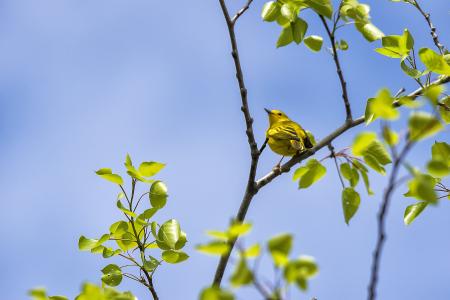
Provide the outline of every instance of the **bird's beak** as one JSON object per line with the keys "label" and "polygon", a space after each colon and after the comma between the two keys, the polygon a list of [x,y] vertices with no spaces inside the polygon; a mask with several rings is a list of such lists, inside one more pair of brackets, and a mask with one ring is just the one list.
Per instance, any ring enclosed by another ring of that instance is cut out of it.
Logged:
{"label": "bird's beak", "polygon": [[270,110],[266,108],[263,109],[269,114],[271,114],[271,110]]}

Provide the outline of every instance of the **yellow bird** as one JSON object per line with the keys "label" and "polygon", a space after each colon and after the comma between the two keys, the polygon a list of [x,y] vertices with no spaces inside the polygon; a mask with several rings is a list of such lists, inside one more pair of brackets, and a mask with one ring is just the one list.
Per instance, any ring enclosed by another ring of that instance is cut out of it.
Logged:
{"label": "yellow bird", "polygon": [[[270,110],[265,108],[265,110],[268,114],[269,120],[269,127],[266,132],[266,136],[267,142],[272,151],[283,156],[293,156],[302,151],[313,147],[312,143],[304,129],[297,123],[293,121],[283,112],[279,110]],[[279,164],[281,163],[281,159]]]}

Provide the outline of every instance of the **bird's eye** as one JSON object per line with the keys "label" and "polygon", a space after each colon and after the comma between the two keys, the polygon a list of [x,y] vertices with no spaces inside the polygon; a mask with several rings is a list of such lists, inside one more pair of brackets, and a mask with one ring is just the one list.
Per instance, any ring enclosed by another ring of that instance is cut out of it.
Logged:
{"label": "bird's eye", "polygon": [[277,114],[280,116],[283,114],[279,113]]}

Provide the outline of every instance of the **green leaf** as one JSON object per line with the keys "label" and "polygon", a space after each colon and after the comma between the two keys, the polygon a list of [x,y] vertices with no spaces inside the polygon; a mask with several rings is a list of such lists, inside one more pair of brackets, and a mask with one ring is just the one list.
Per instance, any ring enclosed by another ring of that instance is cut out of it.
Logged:
{"label": "green leaf", "polygon": [[163,251],[162,255],[162,259],[166,262],[168,263],[175,264],[182,262],[188,259],[189,257],[187,254],[181,251],[169,250],[165,250],[167,251]]}
{"label": "green leaf", "polygon": [[315,52],[316,52],[320,51],[323,43],[323,38],[320,36],[314,35],[313,35],[306,37],[304,40],[305,45],[311,50]]}
{"label": "green leaf", "polygon": [[105,242],[109,240],[110,236],[109,234],[105,234],[99,239],[89,239],[83,236],[80,237],[79,240],[78,244],[79,250],[84,251],[90,251],[95,248],[100,246],[101,245]]}
{"label": "green leaf", "polygon": [[433,135],[442,130],[443,126],[438,119],[436,119],[433,115],[423,112],[416,112],[411,115],[409,119],[409,125],[408,123],[409,131],[409,139],[413,141],[417,141]]}
{"label": "green leaf", "polygon": [[220,287],[212,286],[214,287],[210,287],[203,289],[200,295],[200,300],[233,300],[235,299],[234,295],[230,292],[222,289]]}
{"label": "green leaf", "polygon": [[273,259],[275,266],[280,267],[285,266],[288,261],[288,257],[290,252],[292,248],[292,243],[293,237],[289,234],[282,234],[276,236],[272,238],[268,241],[268,249]]}
{"label": "green leaf", "polygon": [[140,164],[138,171],[142,176],[147,177],[151,177],[155,175],[162,170],[165,166],[165,164],[157,162],[144,162]]}
{"label": "green leaf", "polygon": [[344,51],[348,50],[349,47],[347,42],[345,40],[341,39],[340,41],[335,43],[335,46],[336,48],[341,50]]}
{"label": "green leaf", "polygon": [[331,19],[333,11],[333,9],[332,4],[330,0],[305,0],[304,2],[310,7],[318,14],[326,17],[330,19]]}
{"label": "green leaf", "polygon": [[394,99],[391,95],[389,90],[383,88],[375,97],[368,100],[367,105],[365,116],[366,124],[368,124],[375,120],[375,119],[380,118],[388,120],[394,120],[399,117],[399,113],[397,109],[393,105]]}
{"label": "green leaf", "polygon": [[352,168],[351,167],[348,163],[344,163],[340,165],[340,171],[343,177],[348,180],[351,186],[354,187],[356,186],[359,180],[359,175],[356,169]]}
{"label": "green leaf", "polygon": [[213,230],[209,230],[211,231],[207,231],[206,234],[212,237],[220,240],[224,240],[227,241],[229,237],[228,232],[219,231]]}
{"label": "green leaf", "polygon": [[155,181],[151,186],[150,188],[149,197],[151,205],[156,208],[159,209],[163,208],[166,205],[168,196],[167,190],[167,186],[161,181]]}
{"label": "green leaf", "polygon": [[435,142],[432,148],[432,160],[428,163],[427,168],[430,174],[436,177],[441,178],[447,176],[450,172],[450,145],[445,142]]}
{"label": "green leaf", "polygon": [[308,279],[313,277],[317,275],[318,271],[318,267],[313,257],[307,256],[300,256],[298,259],[289,261],[284,270],[284,277],[288,283],[292,283],[300,279]]}
{"label": "green leaf", "polygon": [[366,171],[364,171],[360,170],[361,178],[362,176],[363,180],[366,190],[369,196],[370,195],[374,195],[374,193],[370,187],[370,184],[368,176]]}
{"label": "green leaf", "polygon": [[151,272],[155,270],[161,263],[154,257],[153,256],[149,256],[149,260],[145,259],[144,261],[144,265],[143,265],[145,270],[149,272]]}
{"label": "green leaf", "polygon": [[120,200],[118,200],[117,203],[117,207],[123,212],[127,215],[131,216],[132,217],[137,217],[137,215],[135,213],[124,207]]}
{"label": "green leaf", "polygon": [[424,209],[428,206],[428,203],[426,202],[419,202],[417,203],[409,206],[405,209],[404,216],[404,221],[405,225],[409,225],[415,220],[417,216],[421,214]]}
{"label": "green leaf", "polygon": [[284,27],[281,32],[277,42],[276,47],[279,48],[285,46],[289,44],[293,41],[293,34],[292,29],[290,25]]}
{"label": "green leaf", "polygon": [[293,39],[297,45],[298,44],[301,43],[304,38],[305,35],[308,27],[308,24],[302,19],[297,17],[295,21],[296,22],[291,23],[291,26],[293,34]]}
{"label": "green leaf", "polygon": [[310,159],[305,166],[299,168],[294,174],[294,180],[298,180],[300,177],[299,184],[299,188],[306,188],[310,186],[322,178],[326,173],[326,169],[318,160],[314,159]]}
{"label": "green leaf", "polygon": [[450,124],[450,96],[446,96],[446,97],[442,99],[440,103],[439,110],[442,119],[446,124]]}
{"label": "green leaf", "polygon": [[403,35],[394,35],[386,36],[382,37],[382,42],[383,48],[376,49],[377,52],[383,55],[393,58],[405,58],[413,47],[414,45],[414,40],[408,29],[404,29]]}
{"label": "green leaf", "polygon": [[250,223],[233,222],[233,224],[229,227],[228,231],[228,235],[230,238],[234,238],[238,236],[244,235],[246,234],[251,230],[252,226]]}
{"label": "green leaf", "polygon": [[343,190],[342,195],[342,203],[345,221],[348,224],[357,211],[359,207],[360,203],[360,197],[358,193],[351,187],[348,187]]}
{"label": "green leaf", "polygon": [[397,133],[389,128],[388,126],[383,126],[382,135],[384,140],[387,144],[391,146],[395,146],[398,142],[399,138]]}
{"label": "green leaf", "polygon": [[219,255],[219,256],[223,255],[229,251],[230,247],[228,243],[224,241],[213,241],[209,243],[202,245],[198,245],[196,248],[199,252],[210,255]]}
{"label": "green leaf", "polygon": [[406,59],[402,59],[400,64],[401,68],[404,72],[404,73],[413,78],[417,78],[416,79],[426,74],[426,72],[422,72],[414,68],[412,68],[406,65],[405,60]]}
{"label": "green leaf", "polygon": [[352,153],[356,156],[362,156],[370,144],[375,140],[376,140],[376,133],[372,132],[360,132],[355,138],[353,142],[352,149]]}
{"label": "green leaf", "polygon": [[366,23],[362,23],[358,22],[354,24],[358,31],[360,31],[366,40],[370,42],[380,39],[384,36],[383,32],[370,22]]}
{"label": "green leaf", "polygon": [[293,3],[286,3],[281,6],[281,10],[280,10],[283,17],[287,19],[291,22],[295,22],[294,21],[297,15],[296,10],[296,8]]}
{"label": "green leaf", "polygon": [[430,202],[437,202],[437,197],[436,193],[434,189],[436,183],[436,179],[431,176],[427,174],[418,174],[412,179],[408,182],[409,191],[403,195],[406,197],[413,197],[419,200]]}
{"label": "green leaf", "polygon": [[119,249],[113,250],[112,248],[104,247],[103,252],[102,250],[102,254],[103,258],[108,258],[116,255],[123,252],[121,251],[123,250]]}
{"label": "green leaf", "polygon": [[385,165],[391,163],[391,158],[385,147],[380,141],[376,140],[375,140],[364,150],[363,155],[363,157],[367,155],[370,155],[374,157],[381,165]]}
{"label": "green leaf", "polygon": [[250,269],[249,269],[245,260],[241,258],[234,271],[232,275],[231,274],[230,282],[233,287],[238,287],[251,284],[253,281],[253,274]]}
{"label": "green leaf", "polygon": [[432,149],[432,156],[433,160],[440,160],[446,162],[448,163],[446,164],[450,164],[450,146],[448,143],[444,142],[437,142],[437,141],[433,144]]}
{"label": "green leaf", "polygon": [[154,208],[147,209],[141,214],[139,215],[137,219],[146,220],[150,219],[151,218],[155,215],[158,210],[159,209],[152,207]]}
{"label": "green leaf", "polygon": [[123,185],[123,181],[122,177],[116,174],[112,174],[112,170],[109,168],[104,168],[97,170],[95,173],[101,177],[109,181],[119,185]]}
{"label": "green leaf", "polygon": [[433,105],[437,105],[439,101],[439,96],[444,92],[445,88],[443,85],[431,85],[425,89],[424,93],[423,93],[426,98],[428,98]]}
{"label": "green leaf", "polygon": [[117,238],[121,236],[128,231],[128,223],[124,221],[120,221],[113,223],[110,227],[110,232],[113,237]]}
{"label": "green leaf", "polygon": [[110,286],[116,286],[120,284],[122,280],[122,274],[121,270],[117,265],[113,264],[109,264],[100,271],[104,274],[101,278],[102,282]]}
{"label": "green leaf", "polygon": [[276,1],[270,1],[266,3],[265,3],[262,9],[262,11],[261,16],[263,20],[267,22],[271,22],[275,21],[280,14],[280,6],[278,2]]}
{"label": "green leaf", "polygon": [[450,66],[445,60],[443,56],[439,54],[428,48],[421,48],[419,51],[419,56],[421,60],[428,70],[440,74],[450,76]]}
{"label": "green leaf", "polygon": [[259,244],[254,244],[246,249],[242,254],[245,258],[253,258],[259,256],[261,252],[261,248]]}
{"label": "green leaf", "polygon": [[178,240],[179,240],[181,235],[181,231],[180,226],[177,220],[173,219],[172,219],[162,224],[158,232],[158,240],[162,241],[171,249],[175,249],[176,244]]}

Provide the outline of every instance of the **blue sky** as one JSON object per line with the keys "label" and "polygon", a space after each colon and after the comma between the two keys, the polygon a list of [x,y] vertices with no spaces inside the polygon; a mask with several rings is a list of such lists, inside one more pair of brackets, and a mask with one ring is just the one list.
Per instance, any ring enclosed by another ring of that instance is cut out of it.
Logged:
{"label": "blue sky", "polygon": [[[40,285],[47,286],[51,294],[76,295],[83,281],[99,282],[101,268],[110,262],[76,249],[79,235],[100,236],[120,215],[115,206],[116,187],[98,178],[93,171],[101,167],[110,167],[122,173],[125,154],[130,153],[135,161],[153,160],[168,163],[160,176],[169,186],[170,200],[157,219],[161,222],[173,217],[179,220],[189,239],[187,250],[192,257],[182,265],[164,267],[154,276],[161,299],[195,299],[200,289],[211,282],[217,259],[196,253],[192,247],[207,240],[204,230],[224,228],[239,206],[247,176],[249,156],[239,98],[224,20],[217,1],[181,1],[177,3],[136,0],[125,1],[107,0],[2,0],[0,5],[0,166],[1,197],[0,232],[2,238],[0,287],[3,299],[25,299],[28,288]],[[360,209],[348,227],[343,220],[337,175],[330,161],[326,178],[307,190],[298,190],[290,175],[280,177],[256,195],[247,219],[254,224],[253,233],[243,241],[250,244],[282,232],[292,232],[295,236],[293,255],[306,254],[314,256],[321,268],[319,276],[312,281],[308,292],[300,295],[297,299],[361,299],[365,298],[376,231],[376,215],[386,178],[371,174],[376,196],[368,197],[360,187],[362,198]],[[248,13],[238,22],[237,34],[257,139],[262,142],[267,123],[264,107],[282,109],[320,138],[342,123],[344,116],[339,84],[331,58],[325,50],[315,55],[302,45],[275,49],[279,28],[273,24],[263,23],[259,16],[263,2],[255,1]],[[388,239],[382,261],[379,299],[449,299],[450,241],[445,229],[450,227],[450,206],[446,202],[427,210],[410,228],[403,225],[403,209],[414,201],[401,197],[402,187],[392,201],[388,219]],[[397,62],[373,53],[377,43],[369,44],[350,25],[339,32],[350,43],[350,49],[341,56],[355,116],[362,114],[366,100],[384,86],[396,92],[401,86],[411,91],[416,85],[401,72]],[[433,46],[424,19],[409,6],[387,1],[367,1],[372,7],[372,20],[387,34],[399,34],[407,26],[415,37],[417,47]],[[443,43],[449,45],[449,6],[446,0],[423,2],[424,9],[431,12]],[[262,158],[258,176],[265,175],[279,158],[267,150]],[[411,153],[409,160],[422,167],[430,154],[424,145]],[[147,291],[126,279],[120,288],[132,290],[140,299],[148,299]],[[306,12],[310,33],[324,34],[316,16]],[[347,133],[334,143],[337,149],[348,146],[359,128]],[[257,299],[252,289],[244,289],[238,299]],[[448,130],[437,138],[448,141]],[[316,155],[323,158],[328,153],[324,150]],[[262,267],[271,277],[269,265]],[[235,0],[230,7],[240,7]]]}

